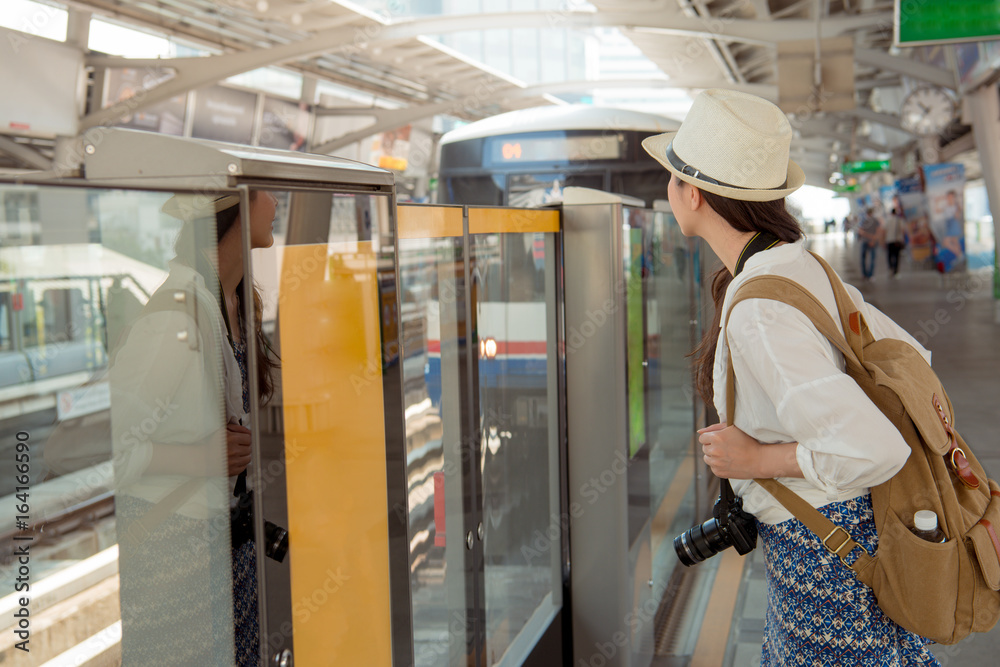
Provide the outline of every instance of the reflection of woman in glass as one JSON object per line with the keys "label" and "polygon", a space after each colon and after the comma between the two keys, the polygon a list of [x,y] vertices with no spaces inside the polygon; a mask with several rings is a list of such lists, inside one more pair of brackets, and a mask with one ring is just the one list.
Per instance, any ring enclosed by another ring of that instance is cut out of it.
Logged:
{"label": "reflection of woman in glass", "polygon": [[[110,374],[123,630],[122,648],[124,664],[222,664],[257,665],[259,652],[256,582],[252,524],[240,520],[240,507],[248,504],[247,468],[250,462],[250,432],[246,427],[250,405],[247,369],[244,309],[240,303],[243,277],[242,229],[238,196],[176,196],[167,202],[163,211],[185,220],[168,276],[114,350]],[[253,247],[269,247],[276,200],[268,192],[251,195],[250,240]],[[260,300],[254,289],[255,311],[254,334],[258,339],[259,387],[265,400],[271,392],[271,362],[261,330]]]}

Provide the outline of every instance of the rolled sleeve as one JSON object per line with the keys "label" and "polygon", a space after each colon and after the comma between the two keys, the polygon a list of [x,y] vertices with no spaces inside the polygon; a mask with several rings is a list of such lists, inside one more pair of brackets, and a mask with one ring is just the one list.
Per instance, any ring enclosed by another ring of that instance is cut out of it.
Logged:
{"label": "rolled sleeve", "polygon": [[[751,298],[734,307],[729,323],[730,355],[736,374],[738,399],[737,426],[743,409],[753,410],[754,397],[761,397],[773,406],[778,422],[772,432],[763,434],[797,442],[796,459],[806,479],[833,499],[848,489],[874,486],[887,480],[903,466],[911,450],[898,431],[849,376],[844,373],[842,356],[815,328],[803,313],[777,302]],[[747,415],[753,423],[760,423],[759,416]]]}

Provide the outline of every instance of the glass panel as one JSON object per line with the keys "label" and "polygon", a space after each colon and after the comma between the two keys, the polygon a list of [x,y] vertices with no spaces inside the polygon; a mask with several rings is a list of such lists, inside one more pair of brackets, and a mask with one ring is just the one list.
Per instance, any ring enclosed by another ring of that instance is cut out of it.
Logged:
{"label": "glass panel", "polygon": [[[468,383],[463,381],[466,342],[463,243],[462,237],[423,239],[401,238],[399,242],[402,309],[403,380],[405,405],[410,564],[416,666],[465,665],[474,648],[467,613],[466,563],[464,485],[468,463],[468,447],[463,447],[462,424],[468,409]],[[456,214],[461,231],[461,209],[450,209]]]}
{"label": "glass panel", "polygon": [[691,455],[694,426],[693,395],[690,358],[686,356],[691,350],[690,300],[693,292],[691,244],[682,234],[672,214],[660,210],[652,215],[646,281],[646,301],[648,368],[647,400],[650,429],[650,482],[651,506],[654,518],[652,534],[654,591],[662,592],[677,562],[672,545],[673,538],[691,526],[695,520],[694,503],[694,467]]}
{"label": "glass panel", "polygon": [[477,289],[476,304],[479,351],[479,383],[482,489],[483,501],[486,650],[488,664],[520,665],[561,604],[560,537],[563,526],[559,514],[559,462],[554,233],[526,233],[518,234],[485,234],[473,236],[475,273],[482,277]]}
{"label": "glass panel", "polygon": [[[228,378],[223,372],[225,341],[219,301],[215,212],[179,219],[171,193],[0,186],[0,222],[6,231],[0,253],[0,420],[0,429],[23,455],[21,472],[3,475],[2,501],[11,507],[20,492],[25,512],[2,530],[17,533],[11,543],[31,549],[31,585],[34,590],[47,578],[74,562],[95,573],[108,572],[91,591],[103,601],[87,609],[86,624],[102,637],[121,637],[122,660],[128,665],[234,664],[234,626],[224,399]],[[32,616],[46,612],[35,605]]]}
{"label": "glass panel", "polygon": [[[390,197],[301,191],[288,193],[250,192],[257,201],[277,198],[272,244],[255,240],[258,230],[251,228],[253,278],[261,292],[264,343],[279,365],[271,370],[276,390],[257,423],[260,430],[262,498],[266,539],[264,564],[268,599],[268,641],[272,654],[280,652],[293,636],[295,660],[301,664],[325,664],[333,654],[344,664],[392,664],[393,647],[389,549],[390,527],[387,485],[387,411],[400,409],[382,383],[397,370],[401,356],[395,338],[383,334],[396,326],[396,283],[390,226],[392,210]],[[287,528],[288,554],[272,553],[270,535]]]}

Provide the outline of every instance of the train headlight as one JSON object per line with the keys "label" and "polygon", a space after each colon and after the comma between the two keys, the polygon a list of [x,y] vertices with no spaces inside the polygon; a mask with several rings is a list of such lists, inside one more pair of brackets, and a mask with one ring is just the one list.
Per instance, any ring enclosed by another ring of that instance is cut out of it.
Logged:
{"label": "train headlight", "polygon": [[493,359],[497,356],[498,346],[497,342],[493,337],[488,337],[480,340],[480,357],[484,359]]}

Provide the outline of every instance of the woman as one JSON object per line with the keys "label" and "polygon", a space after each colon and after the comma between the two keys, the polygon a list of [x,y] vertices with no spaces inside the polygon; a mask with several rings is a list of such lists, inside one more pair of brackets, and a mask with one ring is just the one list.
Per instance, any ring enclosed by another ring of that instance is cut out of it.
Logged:
{"label": "woman", "polygon": [[886,220],[885,229],[885,237],[888,263],[893,279],[898,276],[900,254],[905,244],[905,238],[906,222],[898,196],[893,199],[893,206]]}
{"label": "woman", "polygon": [[[761,665],[937,665],[921,638],[903,630],[882,614],[871,591],[820,545],[819,540],[752,478],[778,478],[874,553],[877,540],[868,488],[889,479],[904,463],[910,450],[899,433],[844,371],[845,360],[802,313],[772,301],[752,298],[733,307],[728,326],[729,345],[718,345],[722,318],[737,287],[752,276],[772,274],[790,278],[814,294],[839,323],[834,295],[824,270],[804,248],[801,230],[783,200],[805,182],[803,171],[788,159],[792,130],[785,115],[769,101],[735,91],[709,90],[698,96],[679,131],[647,138],[642,146],[671,172],[667,199],[684,235],[704,238],[725,265],[714,278],[715,317],[697,353],[696,374],[699,390],[726,421],[725,386],[728,363],[733,363],[737,379],[734,427],[720,423],[699,431],[705,461],[717,476],[730,479],[746,511],[756,516],[765,556],[769,594]],[[908,334],[863,300],[858,290],[848,288],[877,338],[893,336],[921,348]]]}
{"label": "woman", "polygon": [[[164,213],[185,220],[167,278],[125,333],[111,356],[112,426],[116,483],[116,514],[119,537],[124,661],[128,664],[231,664],[257,665],[259,652],[256,576],[252,531],[239,530],[240,505],[247,506],[250,450],[247,334],[257,337],[260,394],[265,402],[272,391],[272,363],[261,327],[260,297],[254,287],[254,327],[246,325],[242,303],[244,266],[239,196],[177,195],[164,204]],[[251,193],[249,230],[251,247],[270,247],[276,200],[269,192]]]}

